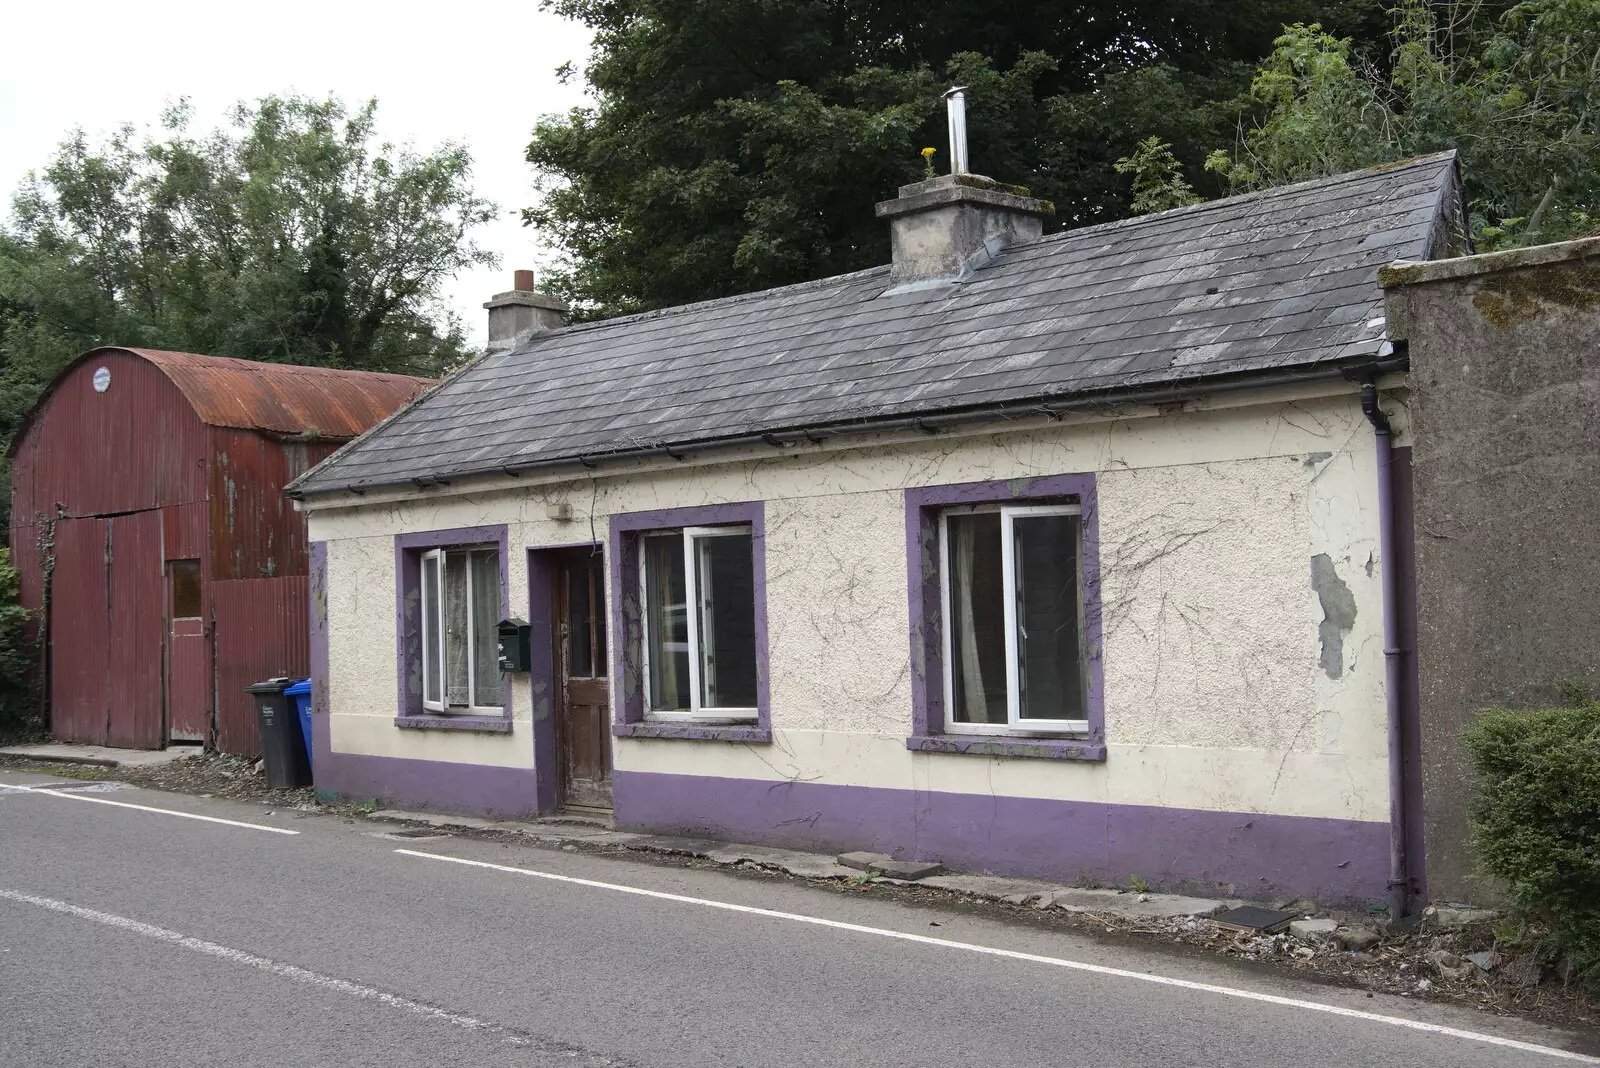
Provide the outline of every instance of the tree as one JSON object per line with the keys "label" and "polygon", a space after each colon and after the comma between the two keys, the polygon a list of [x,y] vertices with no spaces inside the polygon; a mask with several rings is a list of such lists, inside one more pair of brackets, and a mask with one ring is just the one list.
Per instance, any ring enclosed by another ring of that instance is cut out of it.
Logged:
{"label": "tree", "polygon": [[29,177],[15,197],[10,225],[0,232],[0,434],[8,440],[45,385],[72,356],[98,344],[137,345],[291,363],[410,373],[435,373],[465,355],[464,333],[441,301],[440,286],[463,267],[494,261],[471,236],[496,210],[470,189],[470,157],[462,147],[448,144],[426,155],[375,140],[375,101],[349,113],[337,100],[271,96],[234,108],[230,128],[192,136],[188,106],[169,108],[157,136],[140,137],[128,126],[97,143],[75,131],[45,168]]}
{"label": "tree", "polygon": [[1288,27],[1252,83],[1251,96],[1264,112],[1230,151],[1214,151],[1207,164],[1236,188],[1260,188],[1451,148],[1459,150],[1473,233],[1480,246],[1490,249],[1590,234],[1600,222],[1594,196],[1600,187],[1600,141],[1594,132],[1596,107],[1600,105],[1600,6],[1589,0],[1528,0],[1494,16],[1479,3],[1407,0],[1398,9],[1392,49],[1383,66],[1359,56],[1348,39],[1339,39],[1315,24]]}
{"label": "tree", "polygon": [[1149,137],[1139,143],[1133,155],[1116,160],[1114,170],[1133,175],[1131,212],[1136,215],[1168,210],[1200,202],[1202,198],[1194,193],[1169,145],[1156,137]]}
{"label": "tree", "polygon": [[1250,73],[1283,22],[1317,14],[1357,34],[1367,33],[1379,0],[1200,0],[1177,6],[1160,0],[1051,0],[1011,7],[968,0],[934,5],[885,0],[545,0],[553,9],[594,29],[595,57],[585,72],[599,103],[540,121],[527,153],[540,174],[541,202],[523,214],[567,259],[547,282],[597,316],[732,294],[875,265],[888,260],[887,234],[870,207],[923,176],[922,147],[944,144],[942,92],[952,84],[967,84],[973,167],[1055,201],[1063,226],[1125,216],[1130,208],[1129,182],[1114,166],[1152,134],[1197,169],[1207,149],[1234,128]]}

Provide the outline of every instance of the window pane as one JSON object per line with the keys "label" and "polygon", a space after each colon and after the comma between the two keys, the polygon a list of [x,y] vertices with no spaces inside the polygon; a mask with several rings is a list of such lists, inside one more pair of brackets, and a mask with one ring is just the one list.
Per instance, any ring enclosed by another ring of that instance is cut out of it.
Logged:
{"label": "window pane", "polygon": [[444,681],[446,704],[457,707],[465,707],[469,704],[468,675],[468,633],[469,629],[467,609],[468,554],[461,552],[446,553],[443,579],[444,637]]}
{"label": "window pane", "polygon": [[497,644],[501,588],[498,555],[496,551],[479,551],[471,553],[472,610],[473,704],[480,707],[498,706],[502,703],[501,676],[498,665]]}
{"label": "window pane", "polygon": [[171,585],[171,618],[197,618],[202,615],[201,596],[200,564],[198,560],[177,560],[168,563]]}
{"label": "window pane", "polygon": [[1018,516],[1013,520],[1019,657],[1020,719],[1085,719],[1081,657],[1078,564],[1078,515],[1050,515],[1046,516]]}
{"label": "window pane", "polygon": [[647,697],[650,709],[664,711],[689,709],[689,659],[683,547],[683,534],[647,536],[644,540],[645,598],[649,669]]}
{"label": "window pane", "polygon": [[569,636],[568,659],[568,672],[571,677],[586,678],[595,676],[592,634],[593,615],[590,591],[591,572],[587,566],[566,570]]}
{"label": "window pane", "polygon": [[1001,518],[998,512],[948,515],[946,524],[949,536],[951,636],[952,721],[959,723],[1007,723]]}
{"label": "window pane", "polygon": [[756,669],[752,543],[750,534],[704,537],[696,540],[696,581],[700,601],[698,614],[702,704],[706,708],[756,708]]}
{"label": "window pane", "polygon": [[423,558],[421,575],[423,628],[424,688],[424,700],[437,704],[441,699],[441,681],[442,677],[438,639],[441,629],[439,561],[437,557],[428,556]]}

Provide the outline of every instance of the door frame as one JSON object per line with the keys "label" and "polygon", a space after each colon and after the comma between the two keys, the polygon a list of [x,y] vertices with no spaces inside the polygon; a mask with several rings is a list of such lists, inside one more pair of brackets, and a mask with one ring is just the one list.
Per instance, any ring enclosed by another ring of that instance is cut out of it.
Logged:
{"label": "door frame", "polygon": [[[571,555],[575,550],[608,551],[602,542],[590,540],[548,545],[526,546],[530,635],[529,678],[536,791],[535,811],[542,814],[556,810],[560,803],[560,757],[557,734],[557,719],[561,697],[557,690],[562,681],[554,653],[556,647],[554,582],[563,557]],[[609,625],[614,591],[608,589],[601,599]],[[613,722],[615,718],[615,692],[609,700]],[[608,637],[608,656],[615,657],[617,653]],[[604,677],[609,685],[613,674],[608,664]]]}
{"label": "door frame", "polygon": [[[179,557],[163,560],[163,582],[165,601],[163,608],[163,734],[167,745],[211,744],[212,700],[214,686],[210,628],[207,623],[207,586],[204,560],[196,557]],[[172,711],[172,662],[176,623],[193,619],[199,625],[198,634],[182,636],[196,638],[201,642],[205,697],[202,717],[204,725],[198,738],[174,737],[174,719]],[[197,564],[197,579],[199,584],[200,612],[198,616],[174,617],[173,565],[191,562]]]}

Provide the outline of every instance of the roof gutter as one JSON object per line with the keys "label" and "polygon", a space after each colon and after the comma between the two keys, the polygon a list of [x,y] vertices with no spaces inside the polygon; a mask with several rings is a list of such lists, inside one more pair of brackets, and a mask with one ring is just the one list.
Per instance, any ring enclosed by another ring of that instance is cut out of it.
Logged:
{"label": "roof gutter", "polygon": [[1377,355],[1278,372],[1254,373],[1234,378],[1198,380],[1169,388],[1134,388],[1087,395],[1081,393],[1010,403],[946,410],[924,415],[816,424],[676,444],[663,443],[438,474],[335,485],[315,490],[289,488],[287,495],[296,499],[344,491],[362,496],[367,490],[406,486],[450,485],[454,479],[499,473],[511,477],[575,465],[594,470],[600,463],[666,457],[682,461],[692,452],[733,449],[763,444],[779,447],[815,444],[848,434],[917,430],[930,435],[966,423],[1046,417],[1058,420],[1069,414],[1132,404],[1174,403],[1206,396],[1275,387],[1342,381],[1407,369],[1405,356],[1392,354],[1386,343]]}

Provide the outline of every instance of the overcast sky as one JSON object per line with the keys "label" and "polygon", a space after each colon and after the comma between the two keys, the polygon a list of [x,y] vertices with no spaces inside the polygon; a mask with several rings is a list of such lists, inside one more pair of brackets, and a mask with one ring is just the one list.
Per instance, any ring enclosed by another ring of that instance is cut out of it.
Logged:
{"label": "overcast sky", "polygon": [[531,171],[522,158],[533,124],[541,114],[563,111],[582,101],[581,79],[562,87],[553,71],[568,60],[582,70],[589,41],[586,29],[540,11],[536,0],[515,4],[460,0],[444,3],[277,0],[271,4],[233,5],[185,0],[51,4],[12,0],[0,18],[9,47],[0,71],[0,187],[4,208],[27,170],[42,168],[67,130],[80,125],[93,134],[127,122],[154,127],[166,102],[188,97],[196,108],[196,129],[217,126],[233,102],[291,90],[318,96],[333,93],[351,104],[377,96],[381,135],[426,150],[448,139],[465,143],[473,153],[476,189],[500,205],[503,219],[480,234],[480,241],[500,254],[503,267],[460,275],[448,290],[475,343],[482,343],[484,299],[510,287],[510,271],[545,259],[516,217],[531,200]]}

